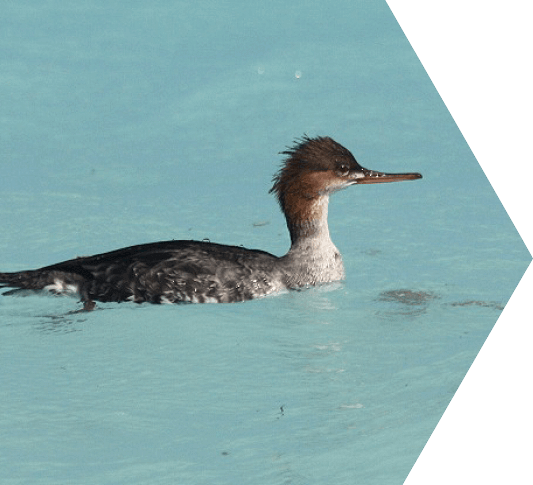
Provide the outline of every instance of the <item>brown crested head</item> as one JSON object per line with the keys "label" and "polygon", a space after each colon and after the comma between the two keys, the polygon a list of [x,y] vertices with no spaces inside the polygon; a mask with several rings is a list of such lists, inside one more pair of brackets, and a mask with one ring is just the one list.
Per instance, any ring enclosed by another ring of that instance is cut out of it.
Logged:
{"label": "brown crested head", "polygon": [[287,210],[287,201],[296,204],[323,196],[352,185],[375,184],[420,179],[422,175],[414,172],[404,173],[387,173],[370,170],[360,166],[350,151],[329,137],[321,137],[311,138],[305,136],[295,141],[294,146],[281,153],[287,156],[280,170],[273,178],[274,184],[270,191],[276,195],[283,211]]}
{"label": "brown crested head", "polygon": [[341,177],[350,173],[363,169],[357,162],[350,151],[329,137],[319,137],[311,138],[306,135],[296,141],[293,146],[282,152],[286,157],[279,172],[273,178],[274,183],[269,192],[276,195],[282,209],[285,210],[286,199],[296,196],[307,199],[312,199],[318,196],[327,194],[355,183]]}

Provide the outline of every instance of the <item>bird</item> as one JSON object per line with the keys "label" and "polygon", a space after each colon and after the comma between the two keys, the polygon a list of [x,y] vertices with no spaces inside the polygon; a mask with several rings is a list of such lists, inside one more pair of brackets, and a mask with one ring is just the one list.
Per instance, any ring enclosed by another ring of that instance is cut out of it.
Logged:
{"label": "bird", "polygon": [[96,255],[79,257],[37,269],[0,273],[0,288],[13,288],[3,293],[7,295],[23,291],[47,291],[52,293],[77,295],[83,305],[82,311],[92,311],[96,306],[96,302],[175,303],[226,303],[246,301],[287,290],[299,289],[337,281],[346,278],[342,255],[331,240],[328,225],[328,207],[330,195],[350,186],[422,179],[421,173],[387,173],[370,170],[361,166],[350,151],[328,136],[311,137],[304,135],[280,153],[285,157],[279,170],[274,176],[270,193],[274,194],[285,217],[291,244],[288,253],[279,257],[265,251],[204,241],[184,240],[172,240],[136,245]]}

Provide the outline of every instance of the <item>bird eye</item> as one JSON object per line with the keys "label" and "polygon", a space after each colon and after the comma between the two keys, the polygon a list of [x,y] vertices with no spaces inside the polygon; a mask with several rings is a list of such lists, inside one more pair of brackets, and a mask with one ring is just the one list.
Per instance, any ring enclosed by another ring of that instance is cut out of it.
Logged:
{"label": "bird eye", "polygon": [[340,176],[344,176],[348,175],[350,169],[348,164],[344,163],[340,163],[337,168],[337,172]]}

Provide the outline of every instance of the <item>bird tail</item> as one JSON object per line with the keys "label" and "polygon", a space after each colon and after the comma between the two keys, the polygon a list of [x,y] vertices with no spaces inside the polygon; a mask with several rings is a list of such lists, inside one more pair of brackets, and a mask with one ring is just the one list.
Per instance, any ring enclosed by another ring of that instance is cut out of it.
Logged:
{"label": "bird tail", "polygon": [[26,271],[8,273],[0,273],[0,288],[14,288],[3,293],[6,295],[9,294],[13,294],[22,290],[42,290],[54,284],[54,276],[49,272],[34,270]]}

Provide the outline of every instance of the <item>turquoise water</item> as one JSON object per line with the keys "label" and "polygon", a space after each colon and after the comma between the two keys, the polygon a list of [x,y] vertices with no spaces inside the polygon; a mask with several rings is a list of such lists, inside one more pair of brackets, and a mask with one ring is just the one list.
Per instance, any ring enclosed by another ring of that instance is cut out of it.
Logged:
{"label": "turquoise water", "polygon": [[346,282],[240,304],[167,306],[105,304],[92,314],[68,314],[79,306],[74,299],[48,297],[0,298],[0,477],[3,483],[86,484],[92,483],[289,484],[402,484],[531,259],[473,156],[389,10],[385,2],[292,3],[208,2],[169,2],[114,4],[84,1],[71,5],[27,1],[5,6],[0,30],[2,77],[0,103],[2,150],[0,268],[6,271],[41,266],[72,257],[155,240],[202,238],[284,254],[289,242],[284,221],[268,189],[281,158],[277,153],[303,133],[332,136],[353,151],[363,166],[381,171],[421,171],[425,179],[409,183],[351,188],[334,196],[329,207],[332,239],[344,255],[347,273]]}

